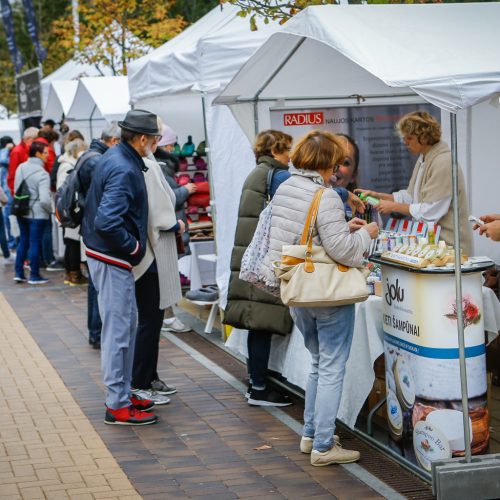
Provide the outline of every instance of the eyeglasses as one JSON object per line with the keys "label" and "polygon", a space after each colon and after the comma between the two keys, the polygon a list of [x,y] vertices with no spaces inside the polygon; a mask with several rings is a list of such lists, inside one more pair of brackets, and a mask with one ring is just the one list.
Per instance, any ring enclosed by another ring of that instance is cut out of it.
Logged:
{"label": "eyeglasses", "polygon": [[350,167],[352,166],[352,162],[349,158],[345,158],[341,164],[337,164],[336,167],[337,171],[339,167]]}

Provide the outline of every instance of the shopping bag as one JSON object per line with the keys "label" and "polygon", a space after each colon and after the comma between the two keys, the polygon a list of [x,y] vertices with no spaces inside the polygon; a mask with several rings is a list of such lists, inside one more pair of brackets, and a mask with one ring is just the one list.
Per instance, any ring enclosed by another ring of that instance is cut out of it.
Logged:
{"label": "shopping bag", "polygon": [[316,193],[310,206],[299,245],[283,245],[281,261],[272,262],[275,272],[281,283],[280,288],[281,301],[286,305],[297,307],[324,307],[345,305],[363,301],[368,298],[369,291],[365,281],[369,271],[364,268],[357,268],[349,267],[336,263],[326,252],[322,246],[313,245],[313,234],[321,198],[325,188],[321,188]]}
{"label": "shopping bag", "polygon": [[266,207],[260,214],[258,224],[251,242],[244,253],[241,264],[239,278],[272,295],[280,297],[280,283],[273,271],[273,268],[268,255],[270,243],[270,236],[272,212],[272,201]]}

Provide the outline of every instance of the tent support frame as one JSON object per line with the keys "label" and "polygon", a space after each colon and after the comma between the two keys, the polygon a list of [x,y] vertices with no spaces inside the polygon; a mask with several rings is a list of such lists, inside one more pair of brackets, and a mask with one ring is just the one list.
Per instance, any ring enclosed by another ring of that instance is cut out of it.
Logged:
{"label": "tent support frame", "polygon": [[301,37],[294,46],[289,53],[285,59],[280,63],[257,91],[252,99],[248,101],[253,102],[254,124],[255,135],[259,134],[258,106],[258,102],[261,94],[281,70],[288,62],[290,59],[297,51],[307,38],[305,37]]}
{"label": "tent support frame", "polygon": [[458,338],[459,344],[459,357],[462,399],[462,406],[465,448],[465,458],[467,463],[471,462],[470,423],[469,418],[468,400],[467,373],[465,351],[464,328],[464,322],[462,302],[462,284],[461,261],[460,234],[459,193],[458,178],[457,130],[457,121],[455,113],[450,113],[452,172],[453,222],[454,220],[455,272],[456,301]]}

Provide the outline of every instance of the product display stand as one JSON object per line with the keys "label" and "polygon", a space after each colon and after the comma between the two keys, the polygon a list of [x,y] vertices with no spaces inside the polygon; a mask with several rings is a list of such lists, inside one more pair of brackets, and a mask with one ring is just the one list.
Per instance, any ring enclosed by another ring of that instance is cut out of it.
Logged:
{"label": "product display stand", "polygon": [[455,290],[455,273],[453,268],[416,269],[372,256],[370,260],[382,266],[382,307],[386,372],[387,411],[391,449],[430,474],[433,461],[465,455],[466,445],[463,432],[463,409],[458,340],[456,330],[460,311],[463,318],[465,335],[464,350],[467,368],[469,439],[468,445],[474,454],[482,454],[487,450],[489,438],[489,414],[487,404],[486,362],[481,281],[481,272],[491,267],[494,263],[481,263],[462,266],[462,302],[457,304]]}

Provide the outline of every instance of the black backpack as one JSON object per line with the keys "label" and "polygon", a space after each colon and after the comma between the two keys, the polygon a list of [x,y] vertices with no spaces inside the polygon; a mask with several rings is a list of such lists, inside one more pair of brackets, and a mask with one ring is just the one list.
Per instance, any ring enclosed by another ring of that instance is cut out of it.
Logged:
{"label": "black backpack", "polygon": [[82,155],[78,160],[74,168],[70,170],[63,184],[57,191],[55,197],[55,216],[63,228],[77,228],[81,223],[83,218],[84,198],[81,192],[80,180],[78,172],[82,164],[88,159],[95,156],[100,155],[100,152],[89,150]]}
{"label": "black backpack", "polygon": [[19,217],[23,217],[28,215],[30,210],[30,193],[29,188],[26,181],[33,173],[28,176],[29,177],[24,178],[19,186],[15,192],[11,208],[11,214]]}

